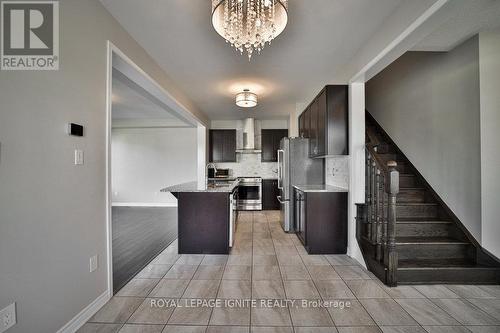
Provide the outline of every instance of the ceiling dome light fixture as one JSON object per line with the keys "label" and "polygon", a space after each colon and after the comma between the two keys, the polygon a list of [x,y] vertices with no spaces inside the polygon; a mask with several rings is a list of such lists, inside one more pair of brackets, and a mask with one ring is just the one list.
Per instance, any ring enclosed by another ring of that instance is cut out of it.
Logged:
{"label": "ceiling dome light fixture", "polygon": [[257,104],[257,96],[255,93],[251,93],[249,89],[244,89],[243,92],[238,93],[236,96],[236,105],[240,107],[247,108],[255,107]]}
{"label": "ceiling dome light fixture", "polygon": [[212,0],[212,23],[216,31],[222,37],[242,54],[246,50],[249,60],[255,51],[259,53],[267,43],[271,45],[271,41],[280,34],[286,27],[288,19],[288,0]]}

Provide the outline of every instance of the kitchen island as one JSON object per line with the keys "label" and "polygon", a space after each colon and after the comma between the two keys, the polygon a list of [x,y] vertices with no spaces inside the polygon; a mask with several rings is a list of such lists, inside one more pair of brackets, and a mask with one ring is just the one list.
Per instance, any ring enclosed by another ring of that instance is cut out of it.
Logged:
{"label": "kitchen island", "polygon": [[223,182],[190,182],[167,187],[161,190],[161,192],[171,192],[178,200],[178,242],[179,254],[228,254],[232,243],[232,236],[235,226],[235,206],[233,202],[234,193],[238,186],[238,180]]}

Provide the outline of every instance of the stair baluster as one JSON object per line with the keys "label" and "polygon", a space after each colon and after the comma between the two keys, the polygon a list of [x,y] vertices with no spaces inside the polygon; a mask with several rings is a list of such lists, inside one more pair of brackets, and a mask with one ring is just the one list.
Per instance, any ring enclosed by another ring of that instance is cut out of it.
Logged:
{"label": "stair baluster", "polygon": [[366,190],[365,195],[366,193],[367,215],[367,237],[371,242],[372,238],[372,230],[371,226],[372,220],[372,216],[371,187],[371,169],[372,171],[371,165],[372,165],[370,152],[368,150],[366,153]]}
{"label": "stair baluster", "polygon": [[388,168],[387,174],[386,191],[388,195],[387,222],[387,249],[388,261],[386,275],[387,285],[393,287],[397,286],[397,278],[398,256],[396,245],[396,198],[399,191],[399,173],[396,168],[398,164],[394,161],[390,161],[386,163]]}

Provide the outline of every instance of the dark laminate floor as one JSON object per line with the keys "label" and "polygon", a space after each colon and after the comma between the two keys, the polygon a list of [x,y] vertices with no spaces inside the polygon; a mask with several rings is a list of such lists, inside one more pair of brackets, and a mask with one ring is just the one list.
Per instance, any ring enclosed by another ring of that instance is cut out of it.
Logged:
{"label": "dark laminate floor", "polygon": [[115,293],[120,289],[173,241],[177,238],[177,208],[151,207],[112,207],[112,217],[113,223],[112,228],[113,238],[112,242],[113,248],[113,284]]}

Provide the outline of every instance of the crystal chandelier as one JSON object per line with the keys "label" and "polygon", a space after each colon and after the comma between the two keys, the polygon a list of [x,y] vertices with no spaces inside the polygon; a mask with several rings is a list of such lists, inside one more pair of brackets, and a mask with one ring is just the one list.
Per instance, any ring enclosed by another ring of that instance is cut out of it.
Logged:
{"label": "crystal chandelier", "polygon": [[254,52],[260,52],[267,43],[271,45],[271,41],[281,33],[285,29],[288,19],[288,0],[212,0],[212,23],[218,34],[225,38],[226,42],[241,52],[241,55],[246,50],[249,60]]}

